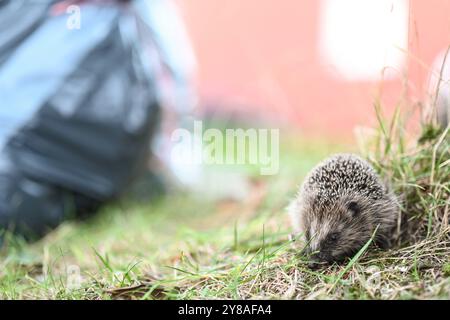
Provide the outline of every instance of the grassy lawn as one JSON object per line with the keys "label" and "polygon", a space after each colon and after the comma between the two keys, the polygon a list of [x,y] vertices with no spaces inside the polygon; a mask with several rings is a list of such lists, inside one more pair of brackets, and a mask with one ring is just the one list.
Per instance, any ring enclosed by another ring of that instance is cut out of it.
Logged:
{"label": "grassy lawn", "polygon": [[[320,141],[299,142],[294,139],[284,139],[281,146],[280,173],[274,176],[264,177],[254,174],[254,170],[245,168],[239,172],[246,184],[247,193],[244,200],[221,199],[215,200],[205,197],[201,193],[173,192],[163,198],[146,203],[124,200],[104,208],[98,215],[86,221],[66,223],[36,244],[9,243],[0,254],[0,299],[205,299],[209,298],[246,299],[272,298],[279,299],[375,299],[450,298],[450,256],[448,230],[436,232],[434,226],[429,226],[429,233],[415,242],[384,252],[379,251],[368,244],[351,260],[314,271],[308,268],[306,259],[289,239],[290,227],[285,208],[305,174],[320,160],[331,153],[357,151],[354,146],[337,145]],[[444,212],[436,209],[446,207],[438,201],[447,201],[447,216],[449,186],[445,179],[449,166],[444,159],[439,159],[439,170],[433,178],[438,189],[413,194],[429,209],[424,220],[433,222],[434,216]],[[405,153],[396,159],[401,162],[394,170],[379,163],[379,170],[398,182],[397,190],[407,194],[419,188],[399,181],[407,168],[417,168],[411,161],[427,161],[418,156]],[[420,178],[408,173],[407,178],[420,187]],[[448,139],[444,151],[444,156],[448,156]],[[388,155],[390,151],[383,148],[383,155]],[[425,158],[433,153],[422,153]],[[435,196],[426,197],[432,191]],[[403,210],[409,211],[408,203]],[[390,158],[390,164],[396,163]]]}

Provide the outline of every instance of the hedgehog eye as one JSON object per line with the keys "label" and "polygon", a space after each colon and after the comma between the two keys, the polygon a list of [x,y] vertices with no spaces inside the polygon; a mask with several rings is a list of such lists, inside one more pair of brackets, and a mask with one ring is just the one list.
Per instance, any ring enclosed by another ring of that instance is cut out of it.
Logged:
{"label": "hedgehog eye", "polygon": [[356,217],[360,212],[360,208],[357,202],[353,201],[349,203],[347,207],[348,207],[348,209],[352,215],[352,217]]}
{"label": "hedgehog eye", "polygon": [[327,242],[331,244],[336,243],[339,237],[339,233],[335,232],[336,233],[332,233],[328,235]]}

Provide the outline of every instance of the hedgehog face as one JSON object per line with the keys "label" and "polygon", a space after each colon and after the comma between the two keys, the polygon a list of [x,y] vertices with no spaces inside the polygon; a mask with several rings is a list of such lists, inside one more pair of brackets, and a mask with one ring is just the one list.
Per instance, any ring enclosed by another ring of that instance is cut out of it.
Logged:
{"label": "hedgehog face", "polygon": [[348,154],[337,154],[325,160],[315,167],[308,175],[302,185],[297,196],[290,206],[289,211],[295,231],[303,235],[307,244],[306,252],[310,254],[312,259],[318,262],[328,262],[339,261],[354,254],[368,242],[377,227],[377,232],[373,241],[378,245],[385,248],[389,247],[398,214],[398,204],[396,198],[381,181],[377,174],[370,164],[356,155]]}
{"label": "hedgehog face", "polygon": [[368,217],[373,217],[373,213],[370,206],[367,206],[367,202],[361,197],[346,197],[337,200],[332,204],[328,206],[310,206],[308,211],[302,213],[302,219],[303,231],[307,245],[306,252],[311,255],[311,260],[316,263],[328,263],[336,261],[340,261],[355,254],[370,238],[374,228],[373,221]]}

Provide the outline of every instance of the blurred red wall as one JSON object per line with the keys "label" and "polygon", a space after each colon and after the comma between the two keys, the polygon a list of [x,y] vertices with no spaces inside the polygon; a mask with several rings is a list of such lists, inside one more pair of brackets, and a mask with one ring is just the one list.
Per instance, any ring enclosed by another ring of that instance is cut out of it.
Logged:
{"label": "blurred red wall", "polygon": [[199,64],[198,84],[202,108],[217,108],[223,111],[236,112],[293,124],[307,134],[350,136],[355,125],[370,125],[374,119],[373,106],[374,97],[382,90],[382,100],[391,110],[401,95],[406,76],[408,80],[408,96],[413,100],[421,98],[428,74],[428,69],[436,55],[450,44],[450,0],[409,0],[409,40],[407,60],[408,71],[390,80],[351,81],[333,76],[320,60],[318,46],[321,1],[279,0],[229,0],[225,1],[203,0],[180,0],[179,4],[188,27]]}

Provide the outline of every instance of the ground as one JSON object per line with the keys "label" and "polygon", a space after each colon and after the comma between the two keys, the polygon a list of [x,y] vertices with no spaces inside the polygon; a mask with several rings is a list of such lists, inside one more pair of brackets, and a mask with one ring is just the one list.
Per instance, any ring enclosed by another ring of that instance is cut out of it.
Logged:
{"label": "ground", "polygon": [[281,170],[278,175],[262,177],[249,170],[239,171],[249,183],[249,192],[244,201],[206,199],[201,194],[189,192],[173,192],[161,198],[139,203],[125,199],[104,208],[93,218],[80,222],[68,222],[39,242],[31,245],[23,243],[9,243],[0,254],[0,299],[203,299],[214,298],[237,299],[359,299],[450,298],[450,261],[448,250],[440,239],[430,237],[419,246],[406,247],[385,252],[372,248],[369,243],[351,260],[319,270],[309,270],[306,262],[289,239],[290,227],[285,209],[305,174],[321,159],[334,152],[356,151],[352,145],[338,145],[321,141],[304,142],[290,140],[282,142],[281,157]]}

